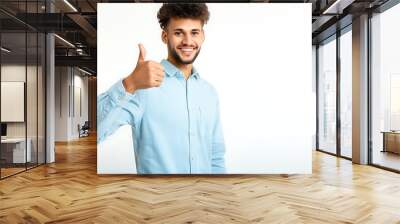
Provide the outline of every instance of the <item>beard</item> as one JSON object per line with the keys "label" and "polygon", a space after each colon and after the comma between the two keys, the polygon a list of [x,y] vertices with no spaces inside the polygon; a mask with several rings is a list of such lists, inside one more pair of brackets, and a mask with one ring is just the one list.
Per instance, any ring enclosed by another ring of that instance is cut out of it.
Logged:
{"label": "beard", "polygon": [[181,58],[181,57],[173,47],[172,48],[170,44],[168,44],[168,47],[172,57],[177,63],[182,64],[192,64],[196,59],[200,52],[200,48],[198,48],[197,52],[195,54],[192,59],[188,60],[185,60]]}

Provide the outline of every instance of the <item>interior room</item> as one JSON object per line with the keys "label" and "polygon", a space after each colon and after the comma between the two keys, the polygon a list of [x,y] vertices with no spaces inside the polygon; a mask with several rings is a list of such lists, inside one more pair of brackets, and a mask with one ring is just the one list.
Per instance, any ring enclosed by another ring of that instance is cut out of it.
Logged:
{"label": "interior room", "polygon": [[1,178],[6,177],[35,167],[45,162],[45,101],[45,76],[44,72],[45,60],[44,54],[45,36],[32,29],[22,32],[18,31],[1,34],[2,53],[1,60],[1,134],[2,138],[1,143]]}
{"label": "interior room", "polygon": [[[298,4],[308,4],[310,8],[312,67],[312,111],[316,111],[310,126],[314,128],[311,151],[312,157],[312,174],[265,174],[175,175],[99,174],[97,153],[99,126],[97,117],[98,101],[97,81],[98,67],[97,49],[99,39],[98,6],[105,3],[118,4],[122,3],[139,4],[166,3],[171,1],[131,0],[0,0],[0,112],[1,133],[0,156],[0,223],[255,223],[400,223],[400,101],[400,33],[398,27],[400,23],[400,2],[396,0],[281,0],[211,1],[195,1],[216,4],[278,4],[294,7]],[[113,153],[120,153],[117,147],[111,148]],[[288,52],[284,45],[281,52]],[[232,34],[242,30],[232,30]],[[286,62],[290,67],[294,62]]]}

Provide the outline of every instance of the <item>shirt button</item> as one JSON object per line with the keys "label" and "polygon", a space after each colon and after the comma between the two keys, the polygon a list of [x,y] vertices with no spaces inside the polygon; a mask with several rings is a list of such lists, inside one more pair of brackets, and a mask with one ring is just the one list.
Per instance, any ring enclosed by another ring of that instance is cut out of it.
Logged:
{"label": "shirt button", "polygon": [[191,131],[190,134],[192,136],[196,136],[195,132]]}

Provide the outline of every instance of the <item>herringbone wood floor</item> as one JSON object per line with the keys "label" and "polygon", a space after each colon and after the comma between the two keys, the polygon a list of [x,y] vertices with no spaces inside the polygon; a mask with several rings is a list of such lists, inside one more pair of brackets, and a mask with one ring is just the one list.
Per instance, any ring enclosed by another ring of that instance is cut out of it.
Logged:
{"label": "herringbone wood floor", "polygon": [[254,175],[216,176],[140,176],[128,175],[100,176],[96,175],[96,146],[95,137],[91,137],[67,144],[57,144],[56,163],[40,167],[4,180],[0,181],[0,223],[174,223],[373,223],[400,223],[400,175],[368,166],[353,165],[351,162],[318,152],[313,153],[313,175]]}

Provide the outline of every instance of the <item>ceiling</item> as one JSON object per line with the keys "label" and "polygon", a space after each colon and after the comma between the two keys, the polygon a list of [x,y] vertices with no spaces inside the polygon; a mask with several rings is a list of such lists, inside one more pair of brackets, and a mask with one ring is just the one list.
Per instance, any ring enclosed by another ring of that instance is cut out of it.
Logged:
{"label": "ceiling", "polygon": [[[67,65],[84,67],[96,73],[97,41],[97,3],[156,2],[166,2],[160,1],[106,0],[47,0],[48,4],[46,10],[46,0],[25,1],[11,0],[1,0],[0,5],[0,19],[2,31],[7,32],[15,33],[28,28],[42,32],[55,32],[60,38],[56,38],[56,65]],[[248,1],[232,0],[228,2],[247,2],[260,3],[264,2],[273,3],[312,3],[312,31],[313,43],[315,44],[335,33],[336,29],[351,24],[352,17],[364,12],[378,7],[389,0],[340,0],[336,3],[337,0],[254,0]],[[11,39],[15,41],[21,41],[19,37],[14,38],[9,35]],[[210,0],[206,2],[227,2],[220,0]],[[66,40],[73,45],[73,47],[64,41],[62,39]],[[49,13],[51,7],[52,13]]]}

